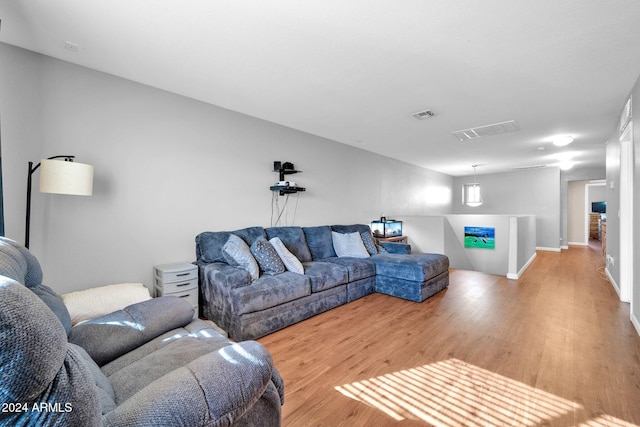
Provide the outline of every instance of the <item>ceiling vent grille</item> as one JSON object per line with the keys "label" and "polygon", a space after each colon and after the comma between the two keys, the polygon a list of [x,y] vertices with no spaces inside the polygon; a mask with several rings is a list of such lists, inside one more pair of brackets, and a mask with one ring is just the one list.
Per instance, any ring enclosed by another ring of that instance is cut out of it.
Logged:
{"label": "ceiling vent grille", "polygon": [[517,170],[515,171],[524,170],[537,169],[544,168],[547,166],[543,164],[538,164],[540,165],[530,165],[526,166],[518,167],[511,168],[511,170]]}
{"label": "ceiling vent grille", "polygon": [[455,131],[451,133],[461,141],[464,141],[481,137],[497,135],[521,130],[518,124],[515,120],[512,120],[503,122]]}
{"label": "ceiling vent grille", "polygon": [[418,112],[412,114],[412,118],[413,117],[420,120],[432,117],[435,115],[433,111],[431,110],[426,110]]}

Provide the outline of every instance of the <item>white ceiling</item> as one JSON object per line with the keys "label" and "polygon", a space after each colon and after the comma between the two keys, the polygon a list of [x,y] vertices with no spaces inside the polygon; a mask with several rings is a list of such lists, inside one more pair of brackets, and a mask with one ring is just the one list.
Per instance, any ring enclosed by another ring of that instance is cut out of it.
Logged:
{"label": "white ceiling", "polygon": [[[0,41],[162,89],[454,176],[473,174],[472,164],[478,164],[478,174],[534,165],[557,166],[561,152],[572,159],[577,167],[604,167],[605,142],[614,129],[631,88],[640,73],[640,2],[636,0],[351,0],[186,0],[0,0]],[[514,119],[522,130],[460,143],[450,132]],[[550,138],[558,134],[573,134],[576,142],[561,149],[550,144]],[[436,116],[416,121],[410,114],[430,108]],[[65,48],[65,41],[79,46],[77,53]]]}

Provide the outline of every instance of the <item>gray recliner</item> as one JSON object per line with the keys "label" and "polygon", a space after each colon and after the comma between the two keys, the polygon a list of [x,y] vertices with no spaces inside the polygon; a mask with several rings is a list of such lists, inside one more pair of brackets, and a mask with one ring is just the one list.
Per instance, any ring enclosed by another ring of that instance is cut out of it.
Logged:
{"label": "gray recliner", "polygon": [[200,320],[192,320],[193,310],[189,303],[175,297],[155,298],[72,327],[66,308],[57,294],[42,283],[42,271],[36,259],[27,249],[6,238],[0,238],[0,397],[3,407],[0,417],[0,426],[232,426],[279,426],[281,422],[281,406],[284,400],[283,383],[266,348],[254,341],[233,343]]}

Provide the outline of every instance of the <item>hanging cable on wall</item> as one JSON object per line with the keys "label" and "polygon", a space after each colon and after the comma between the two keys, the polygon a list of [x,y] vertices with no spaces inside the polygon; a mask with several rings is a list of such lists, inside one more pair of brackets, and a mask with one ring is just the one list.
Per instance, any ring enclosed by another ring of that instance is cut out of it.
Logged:
{"label": "hanging cable on wall", "polygon": [[289,224],[288,210],[288,206],[290,194],[284,194],[284,204],[280,207],[279,199],[278,195],[274,193],[272,197],[271,219],[270,226],[283,226],[294,225],[298,207],[299,197],[298,193],[295,194],[295,203],[293,212],[293,216]]}
{"label": "hanging cable on wall", "polygon": [[[273,171],[279,173],[279,181],[269,188],[272,192],[271,215],[271,226],[276,226],[281,225],[282,218],[284,214],[284,225],[289,225],[287,208],[290,194],[296,194],[296,202],[293,213],[292,224],[293,225],[297,213],[299,198],[299,193],[305,191],[306,189],[297,185],[295,182],[285,180],[285,176],[301,172],[296,170],[293,164],[289,162],[273,161]],[[285,196],[283,207],[280,207],[279,196]]]}

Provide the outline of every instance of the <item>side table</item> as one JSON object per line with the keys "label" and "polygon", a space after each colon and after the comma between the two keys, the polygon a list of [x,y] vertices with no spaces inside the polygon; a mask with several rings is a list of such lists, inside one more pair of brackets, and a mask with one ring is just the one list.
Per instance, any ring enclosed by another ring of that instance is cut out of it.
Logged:
{"label": "side table", "polygon": [[408,244],[407,236],[394,236],[392,237],[378,237],[379,242],[380,241],[387,242],[392,242]]}
{"label": "side table", "polygon": [[194,317],[198,317],[199,312],[198,293],[198,271],[196,265],[187,263],[172,263],[154,266],[154,287],[156,296],[171,295],[186,299],[194,308]]}

